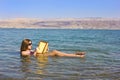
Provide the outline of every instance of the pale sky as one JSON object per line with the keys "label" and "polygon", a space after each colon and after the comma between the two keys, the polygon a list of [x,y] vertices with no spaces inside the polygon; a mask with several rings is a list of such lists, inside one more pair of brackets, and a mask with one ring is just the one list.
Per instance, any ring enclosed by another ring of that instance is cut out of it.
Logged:
{"label": "pale sky", "polygon": [[79,18],[94,17],[117,18],[115,17],[120,18],[120,0],[0,0],[0,19],[3,18]]}

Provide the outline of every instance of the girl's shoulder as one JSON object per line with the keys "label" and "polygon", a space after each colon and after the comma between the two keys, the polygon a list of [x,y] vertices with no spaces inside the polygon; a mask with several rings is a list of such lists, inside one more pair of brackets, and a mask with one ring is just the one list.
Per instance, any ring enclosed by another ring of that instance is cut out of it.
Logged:
{"label": "girl's shoulder", "polygon": [[31,52],[32,51],[22,51],[21,54],[23,56],[29,56]]}

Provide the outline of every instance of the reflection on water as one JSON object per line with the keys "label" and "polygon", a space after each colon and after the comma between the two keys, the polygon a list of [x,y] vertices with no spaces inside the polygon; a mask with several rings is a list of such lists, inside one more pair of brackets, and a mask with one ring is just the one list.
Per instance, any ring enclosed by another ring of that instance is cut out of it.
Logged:
{"label": "reflection on water", "polygon": [[27,57],[21,57],[21,71],[24,72],[31,72],[30,68],[31,60],[29,56],[25,56]]}
{"label": "reflection on water", "polygon": [[[43,79],[41,78],[40,78],[40,74],[41,75],[46,75],[47,73],[46,66],[47,68],[48,61],[48,57],[44,56],[42,56],[32,57],[34,56],[30,57],[26,56],[28,57],[22,57],[21,60],[21,70],[24,74],[24,78],[29,80],[30,79],[35,80],[33,79]],[[39,75],[39,76],[39,77],[35,77],[37,76],[35,75]]]}
{"label": "reflection on water", "polygon": [[45,69],[48,63],[48,57],[47,57],[43,55],[39,55],[41,56],[37,56],[37,64],[38,68],[36,72],[36,74],[45,74],[46,73]]}

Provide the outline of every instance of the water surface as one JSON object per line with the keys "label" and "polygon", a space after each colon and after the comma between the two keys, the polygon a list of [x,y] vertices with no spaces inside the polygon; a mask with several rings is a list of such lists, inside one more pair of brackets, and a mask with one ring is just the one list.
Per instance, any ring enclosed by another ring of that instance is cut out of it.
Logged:
{"label": "water surface", "polygon": [[[63,80],[112,80],[119,80],[120,72],[120,30],[80,30],[64,29],[60,30],[56,29],[0,29],[0,80],[6,80],[4,79],[13,80]],[[50,58],[42,57],[38,59],[37,60],[34,56],[29,59],[25,60],[21,59],[19,54],[19,50],[21,43],[21,41],[26,38],[30,38],[33,42],[33,49],[35,49],[40,39],[41,40],[45,40],[49,42],[49,46],[50,50],[54,50],[55,49],[68,53],[73,53],[79,51],[85,51],[86,53],[86,57],[84,58],[75,58],[55,57],[48,57]]]}

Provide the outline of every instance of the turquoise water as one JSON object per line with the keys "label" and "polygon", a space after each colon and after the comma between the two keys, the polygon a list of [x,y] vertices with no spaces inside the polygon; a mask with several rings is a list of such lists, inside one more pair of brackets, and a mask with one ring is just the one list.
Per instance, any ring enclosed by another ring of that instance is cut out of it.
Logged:
{"label": "turquoise water", "polygon": [[[4,79],[11,80],[119,80],[120,78],[120,30],[76,30],[68,29],[70,30],[64,29],[60,30],[56,29],[0,29],[0,80],[6,80]],[[86,53],[86,57],[84,58],[74,58],[54,57],[36,59],[35,57],[31,57],[29,61],[23,60],[20,58],[19,54],[19,50],[21,43],[21,41],[26,38],[28,38],[32,40],[34,50],[39,40],[45,40],[49,42],[49,46],[50,50],[54,50],[55,49],[68,53],[73,53],[77,51],[85,51]]]}

